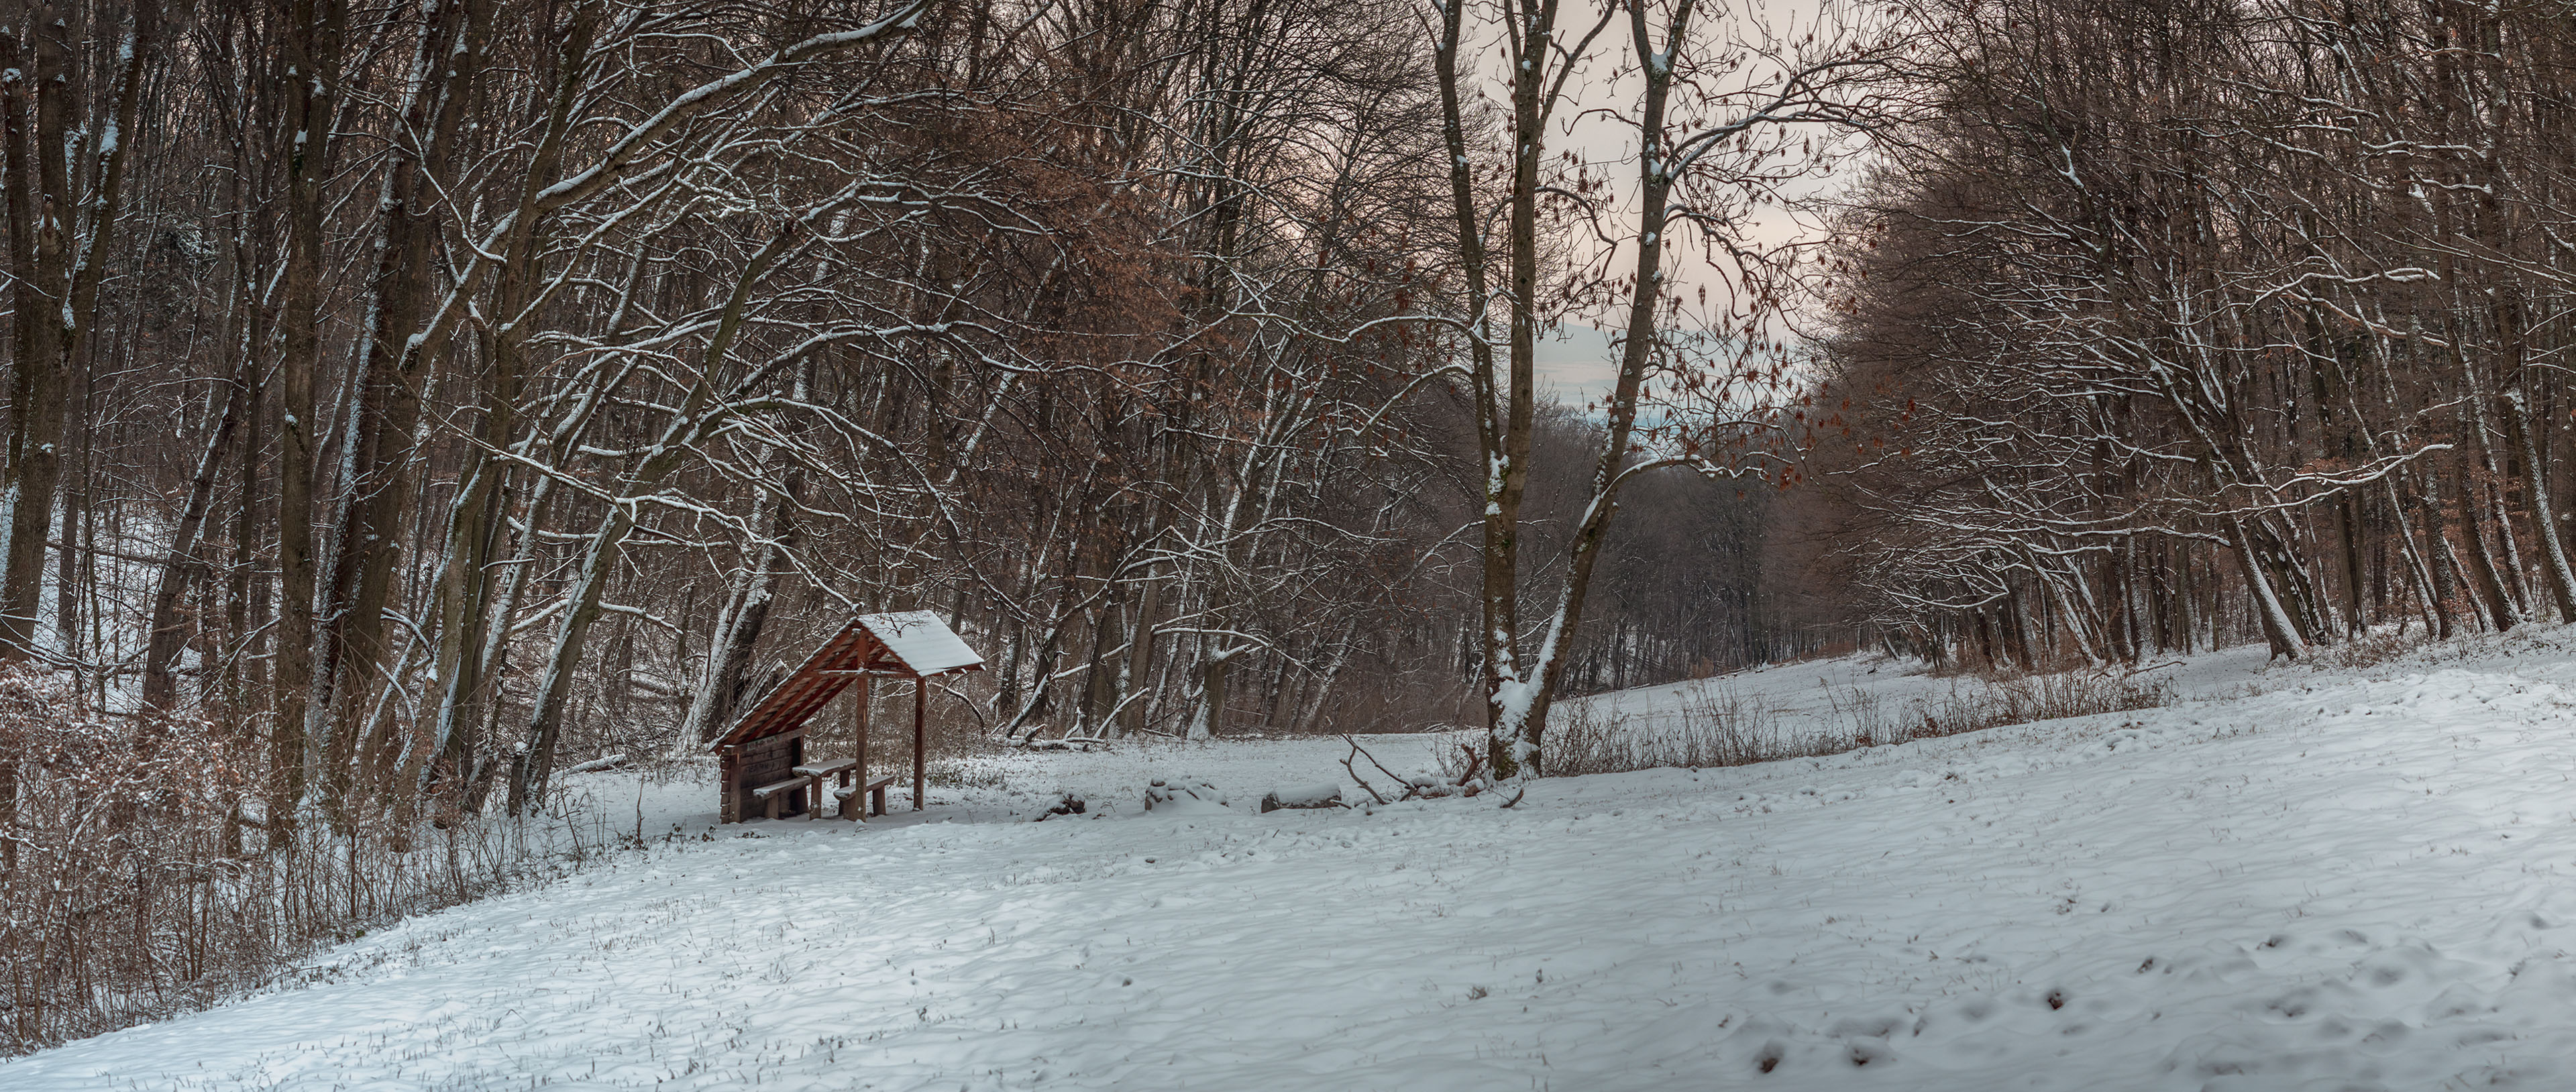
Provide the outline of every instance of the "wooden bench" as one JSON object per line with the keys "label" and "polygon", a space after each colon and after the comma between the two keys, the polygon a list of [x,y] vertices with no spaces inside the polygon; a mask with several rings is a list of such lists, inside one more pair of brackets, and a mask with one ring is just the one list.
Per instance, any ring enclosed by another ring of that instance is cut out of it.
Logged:
{"label": "wooden bench", "polygon": [[780,818],[782,806],[789,800],[790,794],[816,784],[816,778],[800,776],[751,789],[752,800],[761,806],[764,818],[775,820]]}
{"label": "wooden bench", "polygon": [[884,775],[857,787],[844,787],[837,790],[836,797],[840,806],[840,816],[848,820],[860,817],[852,811],[851,800],[865,794],[872,806],[868,814],[882,816],[886,814],[885,796],[886,790],[895,780],[894,775]]}
{"label": "wooden bench", "polygon": [[752,800],[761,805],[763,817],[774,820],[781,818],[782,807],[798,790],[808,790],[803,798],[808,819],[819,817],[824,779],[836,778],[840,785],[834,795],[839,807],[839,818],[857,820],[862,814],[851,806],[854,799],[865,797],[873,809],[867,814],[886,815],[885,793],[895,779],[893,775],[880,776],[854,787],[852,783],[859,767],[856,758],[793,766],[794,777],[751,789]]}

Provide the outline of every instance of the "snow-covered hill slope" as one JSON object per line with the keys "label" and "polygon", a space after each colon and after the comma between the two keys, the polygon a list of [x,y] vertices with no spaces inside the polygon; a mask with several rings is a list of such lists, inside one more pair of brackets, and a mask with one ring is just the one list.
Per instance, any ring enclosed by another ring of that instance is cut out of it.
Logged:
{"label": "snow-covered hill slope", "polygon": [[[1227,744],[1016,758],[926,821],[751,823],[586,872],[561,884],[423,918],[334,952],[314,984],[0,1064],[0,1089],[886,1088],[1373,1089],[2399,1089],[2576,1087],[2576,632],[2559,631],[2351,671],[2263,670],[2240,653],[2190,667],[2181,705],[1748,768],[1549,780],[1513,811],[1455,799],[1360,811],[1251,813],[1260,790],[1340,774],[1331,742]],[[1139,811],[1146,777],[1205,776],[1236,797],[1233,809]],[[1102,819],[1004,821],[1061,780],[1087,793]],[[1437,740],[1386,740],[1391,764],[1424,765]],[[1815,673],[1778,668],[1738,685],[1812,688]],[[1884,667],[1883,686],[1925,686]]]}

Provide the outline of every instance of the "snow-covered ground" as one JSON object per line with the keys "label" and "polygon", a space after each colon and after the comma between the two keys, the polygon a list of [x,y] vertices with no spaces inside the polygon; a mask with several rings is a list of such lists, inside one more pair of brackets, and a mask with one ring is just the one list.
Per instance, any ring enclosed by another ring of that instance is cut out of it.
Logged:
{"label": "snow-covered ground", "polygon": [[[2211,656],[2177,669],[2178,705],[1744,768],[1658,771],[1544,781],[1514,810],[1458,798],[1355,811],[1253,813],[1261,791],[1342,776],[1333,740],[1141,746],[1103,754],[1027,754],[976,766],[929,811],[866,824],[793,821],[708,829],[713,794],[644,787],[642,823],[690,835],[550,886],[414,920],[328,954],[304,986],[0,1064],[0,1089],[964,1088],[1343,1089],[2565,1089],[2576,1079],[2576,630],[2417,654],[2367,669],[2262,668],[2259,652]],[[1780,667],[1714,682],[1789,703],[1827,679],[1899,696],[1942,685],[1885,662]],[[1235,806],[1139,809],[1149,779],[1212,781]],[[1389,766],[1427,768],[1442,740],[1393,736],[1376,742]],[[1026,822],[1064,788],[1086,796],[1092,816]],[[1640,711],[1677,699],[1670,689],[1616,698]]]}

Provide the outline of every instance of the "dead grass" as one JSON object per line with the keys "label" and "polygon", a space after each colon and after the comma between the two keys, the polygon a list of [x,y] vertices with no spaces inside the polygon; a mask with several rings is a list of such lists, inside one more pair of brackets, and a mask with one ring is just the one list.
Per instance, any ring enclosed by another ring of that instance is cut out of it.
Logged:
{"label": "dead grass", "polygon": [[1946,736],[2001,726],[2165,706],[2173,700],[2169,683],[2090,672],[2070,672],[2046,675],[2029,675],[2001,680],[1954,680],[1946,693],[1934,698],[1908,701],[1905,713],[1861,745]]}
{"label": "dead grass", "polygon": [[1826,715],[1802,727],[1756,698],[1727,688],[1702,686],[1683,699],[1679,715],[1648,727],[1637,717],[1599,709],[1594,701],[1561,705],[1549,723],[1541,760],[1547,776],[1572,776],[1665,767],[1719,767],[1830,754],[1917,739],[1936,738],[2007,725],[2163,706],[2172,700],[2168,685],[2092,672],[2022,676],[2004,679],[1956,678],[1944,694],[1910,700],[1893,708],[1880,696],[1856,687],[1826,688]]}
{"label": "dead grass", "polygon": [[1632,717],[1600,711],[1592,701],[1558,705],[1547,727],[1541,750],[1541,764],[1546,776],[1573,776],[1652,768],[1732,766],[1823,752],[1824,739],[1784,730],[1777,716],[1760,704],[1730,689],[1703,687],[1687,699],[1677,730],[1641,732]]}
{"label": "dead grass", "polygon": [[2383,632],[2367,634],[2314,649],[2312,653],[2315,662],[2336,668],[2357,669],[2373,667],[2423,649],[2437,640],[2428,628],[2411,628],[2408,633]]}

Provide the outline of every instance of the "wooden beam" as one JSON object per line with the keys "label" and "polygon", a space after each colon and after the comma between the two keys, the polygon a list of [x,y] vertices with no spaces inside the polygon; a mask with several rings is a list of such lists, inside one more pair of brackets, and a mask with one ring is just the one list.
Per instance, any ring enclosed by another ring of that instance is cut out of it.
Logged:
{"label": "wooden beam", "polygon": [[864,788],[868,782],[867,767],[870,686],[866,677],[862,674],[850,687],[854,702],[852,711],[857,767],[857,784],[862,787],[861,795],[843,806],[856,805],[859,809],[858,818],[864,819],[869,810]]}
{"label": "wooden beam", "polygon": [[926,680],[916,678],[913,724],[913,811],[923,810],[926,781],[925,770],[925,733],[924,726],[927,685]]}

